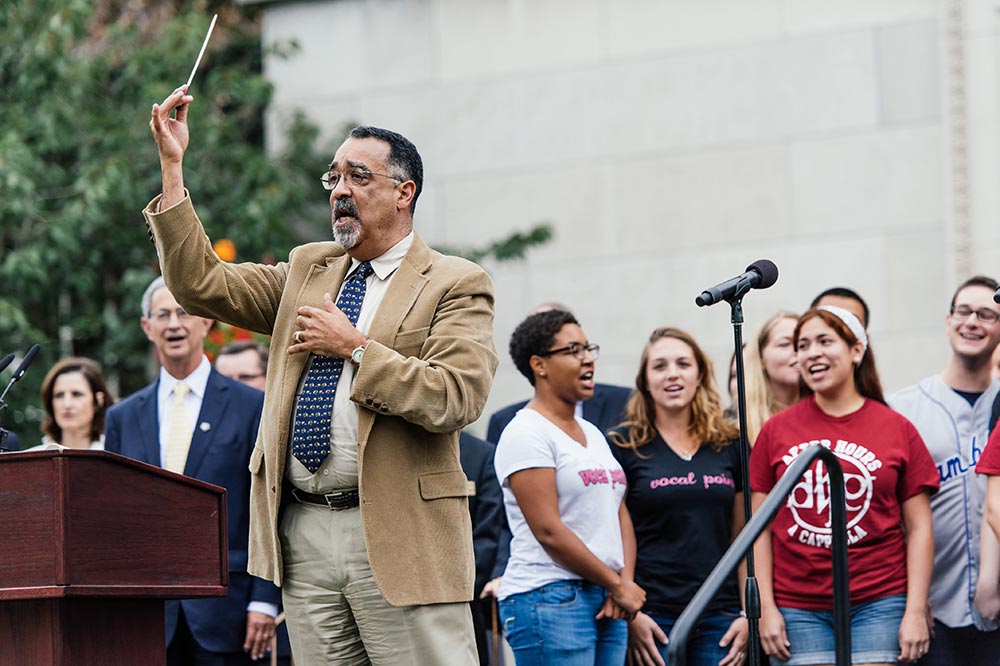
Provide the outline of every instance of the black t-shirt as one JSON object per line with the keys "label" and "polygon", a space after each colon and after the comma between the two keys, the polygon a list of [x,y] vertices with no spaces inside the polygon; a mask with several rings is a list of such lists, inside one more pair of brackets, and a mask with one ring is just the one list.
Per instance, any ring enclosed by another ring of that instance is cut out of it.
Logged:
{"label": "black t-shirt", "polygon": [[[628,482],[626,504],[633,522],[637,541],[636,582],[648,593],[644,610],[675,617],[681,613],[723,555],[731,542],[735,494],[743,489],[738,443],[731,443],[717,452],[708,444],[701,446],[690,462],[683,460],[657,435],[654,440],[635,451],[611,444],[612,451],[624,469]],[[707,607],[708,612],[740,609],[736,572]]]}

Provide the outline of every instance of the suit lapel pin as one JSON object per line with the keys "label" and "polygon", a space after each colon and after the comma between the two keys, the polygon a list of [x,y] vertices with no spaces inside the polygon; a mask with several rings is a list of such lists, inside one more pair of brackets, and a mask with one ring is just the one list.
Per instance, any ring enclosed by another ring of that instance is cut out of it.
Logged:
{"label": "suit lapel pin", "polygon": [[211,428],[211,424],[207,422],[201,422],[199,425],[199,429],[203,432],[208,432]]}

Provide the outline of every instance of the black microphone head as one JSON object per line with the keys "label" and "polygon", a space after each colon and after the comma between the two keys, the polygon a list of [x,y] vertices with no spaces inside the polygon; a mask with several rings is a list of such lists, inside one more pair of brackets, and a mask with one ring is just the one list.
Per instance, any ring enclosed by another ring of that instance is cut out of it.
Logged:
{"label": "black microphone head", "polygon": [[994,295],[994,300],[996,303],[1000,303],[1000,287],[999,285]]}
{"label": "black microphone head", "polygon": [[15,381],[20,379],[39,351],[40,349],[39,344],[34,344],[27,352],[24,358],[15,371],[12,378]]}
{"label": "black microphone head", "polygon": [[767,259],[761,259],[754,262],[746,268],[747,271],[756,271],[761,277],[760,284],[755,287],[758,289],[765,289],[775,284],[778,278],[778,268],[773,262]]}
{"label": "black microphone head", "polygon": [[5,356],[0,362],[0,371],[2,371],[13,361],[15,354],[11,353]]}

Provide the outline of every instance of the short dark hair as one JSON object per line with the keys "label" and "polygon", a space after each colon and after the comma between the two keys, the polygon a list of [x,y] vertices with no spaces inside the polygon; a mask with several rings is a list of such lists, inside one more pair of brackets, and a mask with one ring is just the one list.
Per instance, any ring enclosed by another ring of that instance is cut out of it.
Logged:
{"label": "short dark hair", "polygon": [[977,275],[970,278],[965,281],[955,290],[951,299],[950,310],[954,310],[958,294],[966,288],[976,286],[981,286],[994,291],[998,288],[998,282],[994,279],[990,277],[981,275]]}
{"label": "short dark hair", "polygon": [[556,335],[565,324],[579,324],[571,313],[561,310],[547,310],[530,315],[517,326],[512,334],[509,345],[509,353],[517,369],[527,378],[531,385],[535,386],[535,377],[530,365],[531,356],[540,355],[549,349],[553,342]]}
{"label": "short dark hair", "polygon": [[851,299],[857,302],[861,305],[864,316],[863,327],[867,329],[870,322],[870,311],[866,302],[858,293],[851,289],[844,287],[833,287],[823,291],[813,299],[810,305],[810,309],[815,308],[824,297],[829,296],[833,296]]}
{"label": "short dark hair", "polygon": [[390,130],[369,126],[357,126],[350,130],[347,137],[358,139],[373,138],[386,142],[390,148],[387,164],[391,169],[395,169],[397,173],[388,175],[399,176],[403,180],[411,180],[415,183],[416,189],[410,205],[411,217],[415,210],[415,204],[422,190],[423,172],[422,160],[414,144],[400,134]]}
{"label": "short dark hair", "polygon": [[266,372],[268,361],[269,351],[267,346],[254,340],[244,340],[231,342],[223,346],[219,351],[216,358],[226,355],[236,355],[251,350],[256,352],[259,357],[261,366],[261,371]]}

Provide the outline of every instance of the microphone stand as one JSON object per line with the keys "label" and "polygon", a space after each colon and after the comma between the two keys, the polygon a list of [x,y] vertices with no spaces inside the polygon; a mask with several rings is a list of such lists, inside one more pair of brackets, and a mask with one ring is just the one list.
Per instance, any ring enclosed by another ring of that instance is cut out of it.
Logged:
{"label": "microphone stand", "polygon": [[[744,524],[749,524],[752,514],[749,478],[749,465],[750,445],[747,435],[745,385],[743,354],[742,328],[744,321],[742,297],[751,288],[748,282],[745,288],[739,288],[729,302],[731,307],[731,321],[734,333],[734,344],[736,364],[738,415],[740,442],[741,471],[743,478]],[[754,551],[751,547],[746,553],[746,578],[744,592],[744,603],[748,626],[747,662],[749,666],[760,666],[760,643],[759,622],[761,615],[760,598],[754,563]]]}
{"label": "microphone stand", "polygon": [[2,428],[3,420],[3,415],[6,409],[7,405],[1,398],[0,401],[0,454],[10,452],[13,450],[8,446],[9,434],[9,430]]}
{"label": "microphone stand", "polygon": [[[20,380],[40,349],[39,345],[35,344],[28,351],[17,368],[12,375],[8,383],[0,395],[0,453],[9,452],[8,444],[9,432],[2,427],[3,421],[3,415],[8,405],[3,400],[14,384]],[[5,369],[13,358],[12,353],[0,361],[0,370]]]}

